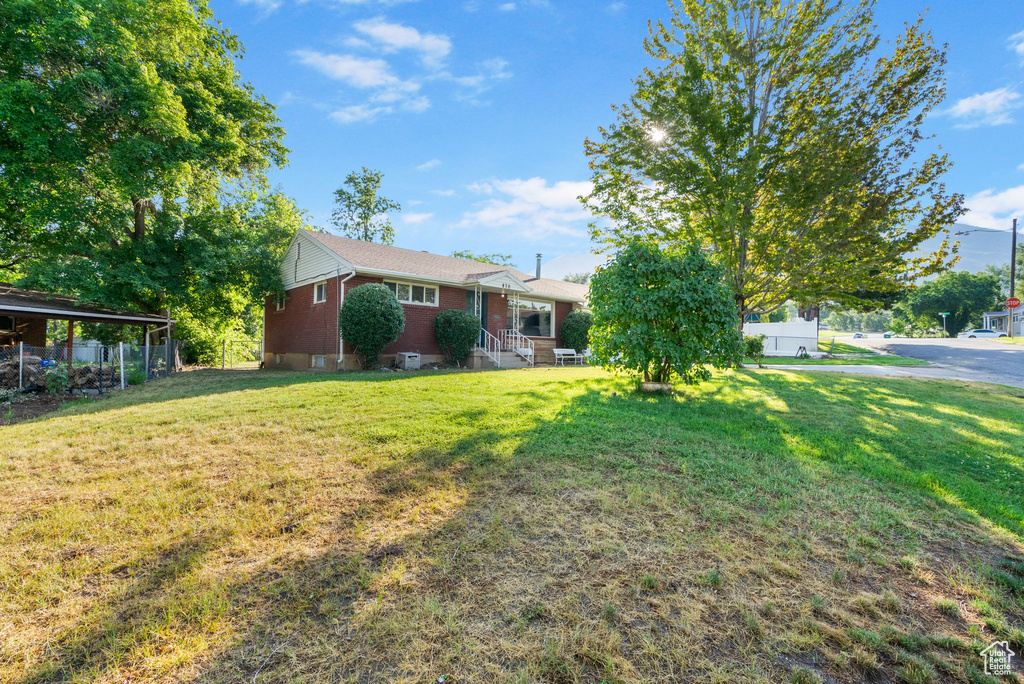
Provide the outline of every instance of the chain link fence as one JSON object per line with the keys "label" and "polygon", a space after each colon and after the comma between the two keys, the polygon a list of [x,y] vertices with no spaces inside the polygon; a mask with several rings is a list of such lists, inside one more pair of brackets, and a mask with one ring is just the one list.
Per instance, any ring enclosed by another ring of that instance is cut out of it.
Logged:
{"label": "chain link fence", "polygon": [[181,369],[177,342],[161,345],[143,345],[123,343],[116,345],[95,345],[73,350],[69,357],[68,349],[61,345],[42,347],[23,345],[0,346],[0,389],[28,392],[48,391],[53,394],[100,394],[166,376]]}
{"label": "chain link fence", "polygon": [[259,369],[263,361],[263,344],[261,339],[249,339],[247,340],[227,340],[222,343],[221,364],[222,369]]}

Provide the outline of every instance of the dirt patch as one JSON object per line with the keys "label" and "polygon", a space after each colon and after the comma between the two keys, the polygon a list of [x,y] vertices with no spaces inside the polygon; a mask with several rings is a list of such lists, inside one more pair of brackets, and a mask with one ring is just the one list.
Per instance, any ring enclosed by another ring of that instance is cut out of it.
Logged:
{"label": "dirt patch", "polygon": [[34,395],[26,395],[25,399],[9,404],[0,404],[0,425],[6,425],[24,422],[60,409],[66,403],[72,402],[76,403],[102,400],[103,396],[95,397],[86,395],[73,397],[69,396],[57,397],[47,394],[38,394]]}

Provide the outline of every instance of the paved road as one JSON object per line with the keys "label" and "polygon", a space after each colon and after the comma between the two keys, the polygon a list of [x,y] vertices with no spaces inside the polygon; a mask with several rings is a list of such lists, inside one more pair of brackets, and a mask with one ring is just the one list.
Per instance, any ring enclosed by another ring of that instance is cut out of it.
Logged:
{"label": "paved road", "polygon": [[1024,346],[1002,344],[984,339],[905,339],[901,338],[885,339],[879,335],[857,340],[849,340],[850,343],[912,358],[922,359],[933,363],[935,367],[921,367],[919,371],[914,367],[864,367],[864,371],[857,371],[855,367],[818,366],[813,368],[824,370],[838,370],[902,376],[939,377],[997,383],[1024,388]]}

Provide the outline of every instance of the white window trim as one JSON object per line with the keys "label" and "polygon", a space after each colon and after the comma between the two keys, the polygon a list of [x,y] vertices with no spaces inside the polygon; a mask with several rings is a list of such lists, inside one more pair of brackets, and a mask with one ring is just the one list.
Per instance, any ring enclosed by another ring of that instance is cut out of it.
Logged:
{"label": "white window trim", "polygon": [[[326,355],[311,355],[311,368],[326,368]],[[323,364],[317,364],[316,361],[318,358],[323,360]]]}
{"label": "white window trim", "polygon": [[432,288],[435,292],[434,303],[424,302],[416,302],[409,300],[404,300],[398,299],[399,303],[404,305],[419,306],[439,307],[440,287],[436,285],[432,285],[403,281],[384,279],[385,287],[390,283],[396,285],[396,300],[397,298],[397,285],[405,285],[409,287],[411,296],[412,287]]}
{"label": "white window trim", "polygon": [[283,294],[276,298],[275,304],[277,312],[284,311],[286,307],[286,302],[288,298],[286,295]]}
{"label": "white window trim", "polygon": [[[551,328],[552,334],[547,336],[537,335],[526,335],[527,338],[532,339],[557,339],[556,330],[556,313],[557,309],[555,301],[533,298],[527,298],[523,297],[522,300],[543,304],[548,304],[552,307],[550,311],[551,317]],[[506,326],[507,324],[507,312],[506,314]],[[511,298],[507,301],[511,302]],[[526,309],[529,311],[533,309]]]}
{"label": "white window trim", "polygon": [[[327,280],[323,280],[317,282],[313,284],[313,304],[325,303],[327,300]],[[317,292],[320,285],[324,285],[324,299],[317,299]]]}

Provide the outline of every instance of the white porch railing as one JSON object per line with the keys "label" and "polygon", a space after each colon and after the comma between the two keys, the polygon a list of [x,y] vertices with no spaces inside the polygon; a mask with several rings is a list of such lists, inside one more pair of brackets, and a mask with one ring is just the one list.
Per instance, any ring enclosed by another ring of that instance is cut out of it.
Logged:
{"label": "white porch railing", "polygon": [[498,331],[498,338],[500,342],[502,350],[507,350],[512,351],[529,363],[532,368],[535,364],[534,342],[517,330],[511,329],[507,329]]}
{"label": "white porch railing", "polygon": [[485,329],[481,328],[482,336],[482,343],[477,347],[496,364],[499,369],[501,365],[500,359],[502,346],[500,340]]}

